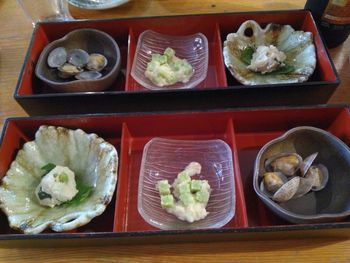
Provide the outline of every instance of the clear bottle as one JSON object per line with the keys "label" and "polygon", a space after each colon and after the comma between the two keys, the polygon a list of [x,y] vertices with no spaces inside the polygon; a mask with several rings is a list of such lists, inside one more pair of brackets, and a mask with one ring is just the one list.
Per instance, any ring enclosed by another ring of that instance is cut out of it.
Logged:
{"label": "clear bottle", "polygon": [[332,48],[338,46],[346,40],[349,35],[350,31],[350,0],[308,0],[305,5],[305,9],[307,9],[311,11],[325,41],[328,48]]}

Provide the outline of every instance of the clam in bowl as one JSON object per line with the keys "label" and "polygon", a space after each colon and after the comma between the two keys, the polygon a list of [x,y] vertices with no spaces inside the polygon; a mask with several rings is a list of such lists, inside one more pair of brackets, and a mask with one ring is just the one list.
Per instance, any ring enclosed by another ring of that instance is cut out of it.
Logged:
{"label": "clam in bowl", "polygon": [[257,195],[270,210],[280,217],[292,223],[317,223],[337,221],[350,215],[350,173],[350,151],[347,145],[330,133],[318,128],[306,126],[302,126],[291,129],[281,136],[269,142],[261,148],[257,156],[254,167],[253,186]]}
{"label": "clam in bowl", "polygon": [[226,66],[234,77],[241,83],[245,85],[257,85],[287,83],[297,83],[307,81],[314,71],[316,66],[316,56],[315,47],[313,43],[313,36],[311,32],[307,32],[295,30],[289,25],[283,25],[271,23],[267,25],[263,30],[258,23],[252,20],[248,20],[241,25],[237,32],[228,34],[224,46],[223,51],[224,61]]}
{"label": "clam in bowl", "polygon": [[[35,135],[35,140],[26,142],[15,158],[6,174],[2,179],[0,190],[0,207],[7,216],[11,228],[21,231],[27,234],[37,234],[49,228],[57,232],[66,231],[85,225],[95,217],[103,213],[113,196],[117,179],[117,173],[118,157],[116,148],[95,134],[88,134],[81,130],[70,130],[62,127],[46,126],[40,126]],[[55,173],[50,179],[48,170],[54,171],[58,167],[67,167],[64,173]],[[69,199],[66,198],[69,191],[73,193]],[[75,177],[73,183],[71,176]]]}
{"label": "clam in bowl", "polygon": [[35,71],[36,76],[54,90],[60,92],[96,92],[106,90],[111,86],[118,76],[121,65],[121,56],[119,46],[111,36],[104,32],[99,30],[88,28],[83,28],[72,31],[63,37],[48,44],[41,53],[36,66]]}

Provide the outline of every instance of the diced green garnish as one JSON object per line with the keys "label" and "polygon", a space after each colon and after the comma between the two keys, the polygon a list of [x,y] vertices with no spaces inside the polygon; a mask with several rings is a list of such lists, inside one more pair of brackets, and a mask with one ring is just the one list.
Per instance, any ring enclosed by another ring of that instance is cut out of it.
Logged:
{"label": "diced green garnish", "polygon": [[174,198],[173,196],[169,194],[170,195],[162,195],[161,198],[161,204],[162,208],[170,208],[174,206]]}
{"label": "diced green garnish", "polygon": [[45,198],[50,198],[51,200],[52,196],[51,195],[41,190],[43,189],[41,187],[38,193],[38,196],[40,200],[47,199]]}
{"label": "diced green garnish", "polygon": [[178,82],[186,83],[193,74],[194,72],[192,66],[188,63],[186,59],[181,59],[175,56],[175,51],[171,48],[166,48],[163,55],[161,54],[152,54],[152,59],[148,64],[145,72],[145,76],[158,86],[165,86],[172,85]]}
{"label": "diced green garnish", "polygon": [[192,180],[191,183],[191,191],[194,193],[200,191],[202,187],[202,181],[200,180]]}
{"label": "diced green garnish", "polygon": [[164,54],[165,55],[169,58],[171,58],[175,56],[175,52],[171,47],[170,49],[169,47],[165,49]]}
{"label": "diced green garnish", "polygon": [[203,190],[199,191],[195,193],[195,198],[197,202],[198,200],[198,202],[206,204],[207,203],[209,199],[209,195],[210,195],[208,191],[206,190]]}
{"label": "diced green garnish", "polygon": [[183,182],[179,184],[178,183],[178,188],[180,195],[187,193],[190,193],[190,183],[188,182]]}
{"label": "diced green garnish", "polygon": [[59,182],[64,183],[68,183],[69,179],[68,175],[64,172],[63,172],[59,174],[58,177]]}
{"label": "diced green garnish", "polygon": [[169,185],[168,180],[162,180],[158,181],[157,187],[160,194],[161,195],[169,195],[170,193],[170,183]]}
{"label": "diced green garnish", "polygon": [[182,194],[181,194],[179,198],[185,206],[187,206],[194,203],[195,201],[193,195],[190,193],[184,193]]}
{"label": "diced green garnish", "polygon": [[167,63],[167,56],[159,54],[153,54],[152,56],[152,60],[159,62],[160,64],[164,64]]}
{"label": "diced green garnish", "polygon": [[252,47],[248,46],[246,47],[245,47],[241,53],[240,59],[247,65],[250,65],[251,64],[252,56],[253,58],[254,49]]}
{"label": "diced green garnish", "polygon": [[49,163],[44,166],[40,168],[45,171],[45,175],[46,174],[48,173],[56,167],[56,165],[52,163]]}
{"label": "diced green garnish", "polygon": [[188,171],[183,171],[179,173],[177,177],[181,182],[187,182],[191,181],[191,178],[187,172]]}

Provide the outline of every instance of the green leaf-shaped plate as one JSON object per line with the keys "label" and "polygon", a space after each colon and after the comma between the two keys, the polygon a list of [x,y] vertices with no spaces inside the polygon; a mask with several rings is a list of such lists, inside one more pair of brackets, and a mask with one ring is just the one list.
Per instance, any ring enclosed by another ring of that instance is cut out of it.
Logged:
{"label": "green leaf-shaped plate", "polygon": [[[295,83],[307,81],[314,71],[316,66],[316,58],[315,47],[313,43],[313,37],[311,32],[296,31],[289,25],[280,25],[272,23],[268,24],[265,29],[261,28],[258,23],[252,20],[248,20],[242,24],[236,33],[229,33],[224,44],[223,54],[225,64],[235,78],[240,82],[245,85],[273,84],[282,83]],[[266,74],[257,73],[247,69],[247,62],[249,59],[248,55],[249,47],[257,47],[261,45],[272,45],[276,46],[278,50],[283,51],[287,57],[285,62],[286,67],[280,69],[270,73]]]}
{"label": "green leaf-shaped plate", "polygon": [[[81,130],[70,130],[62,127],[46,126],[41,126],[36,133],[34,141],[27,142],[18,153],[10,168],[3,179],[0,188],[0,207],[8,217],[9,223],[11,227],[29,234],[39,233],[48,228],[58,232],[70,230],[86,224],[95,217],[103,213],[106,207],[111,200],[116,186],[118,158],[116,149],[110,144],[95,134],[88,134]],[[81,192],[86,198],[79,197],[79,201],[70,202],[51,208],[40,205],[35,195],[35,190],[46,170],[42,168],[49,163],[69,167],[75,174],[78,187],[82,185],[89,190],[87,195],[86,191]]]}

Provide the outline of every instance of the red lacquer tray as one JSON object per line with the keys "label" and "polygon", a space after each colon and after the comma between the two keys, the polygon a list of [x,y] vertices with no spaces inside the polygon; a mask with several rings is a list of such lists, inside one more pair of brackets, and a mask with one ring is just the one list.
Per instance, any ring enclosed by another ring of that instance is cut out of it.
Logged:
{"label": "red lacquer tray", "polygon": [[[140,18],[93,20],[89,20],[55,23],[39,23],[34,31],[14,95],[19,104],[31,115],[40,114],[40,115],[70,113],[95,113],[176,110],[208,109],[214,108],[289,105],[325,104],[339,84],[339,78],[316,27],[310,12],[303,10],[293,10],[291,11],[276,11],[236,13]],[[317,64],[315,72],[307,82],[294,84],[284,84],[245,86],[237,82],[226,69],[223,61],[222,48],[223,42],[229,33],[236,32],[240,25],[249,18],[255,20],[263,27],[272,22],[282,24],[288,24],[297,30],[309,31],[313,33],[317,56]],[[55,93],[35,76],[34,72],[37,61],[41,52],[47,44],[62,37],[71,31],[80,28],[93,28],[101,30],[112,36],[117,42],[121,50],[123,72],[109,89],[103,92]],[[165,34],[176,35],[188,35],[200,32],[207,37],[209,44],[209,65],[206,79],[195,88],[187,90],[162,90],[154,91],[146,90],[133,79],[130,74],[138,38],[141,33],[149,29]]]}
{"label": "red lacquer tray", "polygon": [[[193,111],[150,113],[109,114],[38,117],[10,118],[6,120],[0,143],[0,177],[4,176],[16,154],[26,141],[33,140],[36,131],[41,124],[62,126],[73,129],[79,128],[89,133],[96,133],[114,145],[118,151],[120,160],[118,183],[114,198],[104,213],[86,225],[68,233],[55,233],[47,231],[37,235],[24,235],[10,229],[5,215],[0,213],[0,246],[26,246],[79,245],[121,243],[143,243],[201,241],[213,241],[255,239],[265,239],[326,236],[350,237],[350,221],[347,219],[343,221],[319,224],[291,224],[275,216],[258,198],[253,189],[253,165],[258,151],[264,144],[296,126],[313,126],[329,131],[350,146],[350,112],[347,106],[329,106],[327,107],[280,108],[270,109],[234,109],[210,111]],[[211,139],[220,139],[226,142],[232,150],[234,166],[236,194],[236,212],[234,218],[223,227],[219,229],[168,231],[156,229],[144,221],[137,210],[137,192],[142,153],[145,144],[153,137],[196,140]]]}

